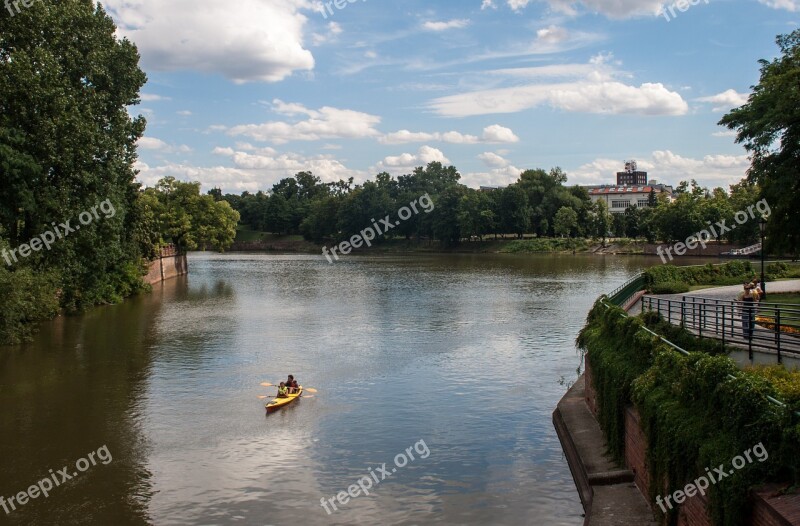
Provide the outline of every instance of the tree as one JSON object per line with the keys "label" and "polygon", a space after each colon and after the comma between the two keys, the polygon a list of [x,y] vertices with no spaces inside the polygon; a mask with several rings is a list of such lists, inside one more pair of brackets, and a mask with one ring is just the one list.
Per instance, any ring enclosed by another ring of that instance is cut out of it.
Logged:
{"label": "tree", "polygon": [[482,240],[484,235],[491,233],[494,229],[495,215],[492,209],[492,204],[490,199],[486,193],[466,188],[459,204],[458,217],[461,232],[464,237],[470,237],[474,236]]}
{"label": "tree", "polygon": [[142,256],[147,255],[150,235],[142,230],[139,187],[135,180],[136,143],[145,129],[144,117],[131,117],[128,109],[139,103],[139,91],[146,81],[135,46],[126,39],[118,39],[115,25],[102,6],[87,1],[73,2],[35,2],[14,16],[0,16],[0,187],[0,224],[13,247],[25,242],[67,220],[75,222],[78,215],[107,200],[114,207],[115,215],[99,219],[24,262],[39,271],[56,275],[62,308],[74,309],[102,302],[112,302],[143,287],[141,280]]}
{"label": "tree", "polygon": [[594,205],[594,234],[602,239],[603,246],[605,246],[607,236],[611,223],[611,219],[606,202],[600,198]]}
{"label": "tree", "polygon": [[557,212],[554,219],[554,230],[557,235],[572,237],[572,233],[577,229],[578,223],[578,216],[574,209],[567,207],[562,207]]}
{"label": "tree", "polygon": [[236,226],[240,218],[239,213],[232,209],[227,201],[215,201],[212,195],[200,195],[200,182],[181,182],[170,176],[160,180],[154,188],[147,189],[148,202],[155,208],[154,215],[158,219],[159,229],[164,239],[173,242],[180,251],[211,248],[222,251],[232,244],[236,233]]}
{"label": "tree", "polygon": [[517,184],[513,184],[502,190],[500,201],[500,218],[501,228],[503,233],[512,233],[516,234],[518,238],[522,238],[525,232],[527,232],[531,223],[531,208],[529,204],[527,195],[521,186]]}
{"label": "tree", "polygon": [[780,35],[775,39],[782,55],[772,61],[760,60],[760,78],[746,104],[728,113],[718,123],[737,132],[736,143],[743,144],[751,157],[751,166],[748,172],[748,180],[759,185],[763,196],[767,201],[772,212],[767,225],[768,246],[770,250],[784,250],[796,255],[800,250],[800,139],[800,92],[797,88],[797,80],[800,73],[800,29],[786,35]]}

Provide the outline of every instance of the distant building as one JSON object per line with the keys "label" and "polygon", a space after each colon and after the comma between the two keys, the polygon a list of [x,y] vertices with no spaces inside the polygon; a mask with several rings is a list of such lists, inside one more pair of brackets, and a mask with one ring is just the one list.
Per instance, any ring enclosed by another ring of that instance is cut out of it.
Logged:
{"label": "distant building", "polygon": [[500,190],[506,188],[506,186],[480,186],[479,191],[484,192],[491,192],[496,190]]}
{"label": "distant building", "polygon": [[602,200],[606,202],[609,212],[617,214],[624,213],[627,209],[633,206],[640,208],[649,207],[651,191],[657,197],[661,194],[665,194],[670,201],[674,192],[673,186],[662,184],[657,184],[655,180],[648,183],[648,172],[639,171],[636,161],[626,161],[624,172],[617,172],[617,185],[597,185],[583,186],[588,192],[593,203]]}
{"label": "distant building", "polygon": [[617,186],[646,186],[648,183],[648,174],[644,171],[638,171],[637,162],[634,160],[625,162],[625,170],[616,174],[617,178]]}
{"label": "distant building", "polygon": [[651,192],[655,192],[656,198],[659,194],[666,193],[670,200],[673,192],[672,186],[658,184],[660,185],[634,186],[613,186],[613,185],[588,188],[589,195],[593,203],[603,199],[606,202],[608,209],[611,213],[623,213],[632,206],[641,208],[648,207]]}

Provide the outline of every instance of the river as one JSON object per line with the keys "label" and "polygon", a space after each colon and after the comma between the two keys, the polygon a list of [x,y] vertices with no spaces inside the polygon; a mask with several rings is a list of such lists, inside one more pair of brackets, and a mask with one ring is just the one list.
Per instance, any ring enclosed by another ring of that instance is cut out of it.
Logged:
{"label": "river", "polygon": [[[581,505],[551,421],[552,411],[581,364],[573,342],[594,300],[657,259],[582,255],[457,255],[351,256],[333,265],[313,255],[190,254],[190,276],[155,286],[152,294],[44,324],[33,343],[0,349],[1,494],[6,500],[29,487],[61,470],[72,477],[43,495],[0,514],[0,524],[194,525],[349,524],[531,524],[577,526],[583,522]],[[319,392],[267,417],[258,396],[275,394],[260,382],[279,382],[290,373]],[[360,479],[369,493],[352,498],[335,499]],[[90,453],[102,461],[75,465]]]}

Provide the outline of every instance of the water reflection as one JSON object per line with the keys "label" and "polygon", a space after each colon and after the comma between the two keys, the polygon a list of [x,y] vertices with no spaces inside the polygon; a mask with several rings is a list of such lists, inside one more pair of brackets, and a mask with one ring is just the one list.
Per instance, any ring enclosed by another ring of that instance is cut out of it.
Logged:
{"label": "water reflection", "polygon": [[[297,255],[195,254],[190,257],[191,276],[157,286],[152,295],[48,323],[32,345],[0,350],[0,453],[4,458],[0,495],[9,496],[36,482],[51,468],[61,468],[106,443],[114,457],[112,464],[95,467],[68,485],[4,518],[15,524],[87,524],[417,524],[515,524],[532,515],[539,524],[581,525],[581,506],[549,418],[564,389],[558,380],[573,378],[580,359],[572,344],[595,297],[619,284],[648,261],[633,257],[472,255],[395,257],[351,257],[330,266],[322,257]],[[430,457],[416,460],[379,485],[371,495],[356,498],[329,517],[319,503],[322,497],[331,497],[422,438],[430,446]],[[279,381],[291,373],[321,393],[266,418],[257,394],[272,394],[258,384]]]}

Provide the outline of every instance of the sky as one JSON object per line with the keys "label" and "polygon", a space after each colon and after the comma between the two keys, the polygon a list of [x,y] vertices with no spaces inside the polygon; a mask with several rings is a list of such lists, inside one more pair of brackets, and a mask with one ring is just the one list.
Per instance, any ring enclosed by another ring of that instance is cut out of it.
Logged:
{"label": "sky", "polygon": [[750,162],[731,132],[716,124],[726,112],[744,103],[759,77],[759,59],[773,59],[778,52],[774,37],[796,29],[800,0],[695,0],[674,4],[651,0],[339,0],[335,3],[306,0],[108,0],[102,4],[118,25],[118,34],[137,44],[148,80],[131,115],[145,115],[148,129],[139,143],[138,180],[149,186],[166,176],[201,182],[204,192],[217,186],[226,193],[257,192],[301,171],[310,171],[326,182],[353,177],[358,184],[384,171],[399,176],[435,160],[456,166],[467,186],[511,184],[525,169],[561,167],[568,175],[568,184],[612,183],[626,160],[634,160],[658,182],[676,185],[692,178],[707,187],[726,187],[744,177]]}

